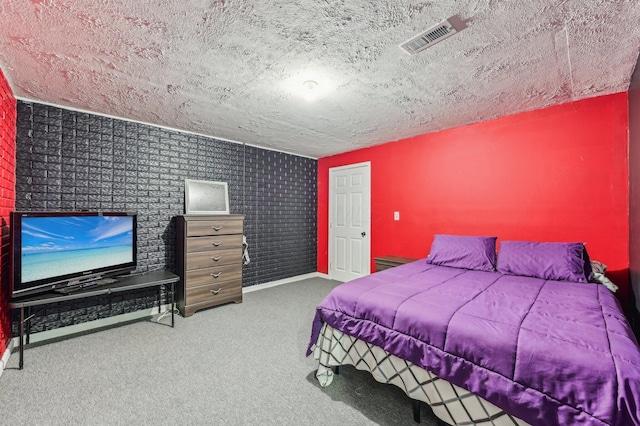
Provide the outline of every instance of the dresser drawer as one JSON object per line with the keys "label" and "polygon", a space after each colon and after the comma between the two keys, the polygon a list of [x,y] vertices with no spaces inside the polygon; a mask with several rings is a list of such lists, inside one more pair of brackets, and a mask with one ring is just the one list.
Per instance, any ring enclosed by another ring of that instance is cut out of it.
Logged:
{"label": "dresser drawer", "polygon": [[188,303],[189,305],[208,304],[216,304],[223,301],[225,299],[239,297],[242,293],[242,279],[238,279],[218,284],[213,284],[186,289]]}
{"label": "dresser drawer", "polygon": [[236,235],[223,235],[217,236],[195,237],[186,238],[186,249],[187,253],[190,253],[204,251],[219,250],[235,248],[242,248],[242,234]]}
{"label": "dresser drawer", "polygon": [[186,266],[187,270],[199,269],[236,263],[242,258],[242,249],[239,247],[233,249],[219,250],[199,252],[189,253],[186,260]]}
{"label": "dresser drawer", "polygon": [[243,230],[243,222],[239,220],[227,220],[221,219],[219,220],[205,221],[207,220],[189,222],[187,226],[187,237],[197,236],[212,235],[242,234]]}
{"label": "dresser drawer", "polygon": [[240,263],[216,267],[186,271],[186,288],[205,285],[242,278],[242,264]]}

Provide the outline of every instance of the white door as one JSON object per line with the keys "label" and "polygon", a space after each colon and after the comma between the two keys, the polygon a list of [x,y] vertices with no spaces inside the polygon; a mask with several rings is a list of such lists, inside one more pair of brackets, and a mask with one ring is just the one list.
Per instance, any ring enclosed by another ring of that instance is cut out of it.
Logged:
{"label": "white door", "polygon": [[333,280],[346,281],[370,274],[370,162],[351,165],[333,168],[329,169],[329,178],[330,182],[329,195],[329,275]]}

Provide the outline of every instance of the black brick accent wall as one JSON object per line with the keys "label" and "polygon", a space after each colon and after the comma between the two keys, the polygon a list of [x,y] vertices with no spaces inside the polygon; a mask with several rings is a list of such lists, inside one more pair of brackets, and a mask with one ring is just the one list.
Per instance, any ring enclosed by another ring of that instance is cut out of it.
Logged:
{"label": "black brick accent wall", "polygon": [[[134,211],[138,213],[138,269],[142,271],[164,268],[175,271],[175,216],[184,213],[184,178],[228,182],[231,214],[246,214],[245,227],[251,261],[244,269],[243,286],[249,286],[316,271],[317,223],[317,160],[121,120],[34,103],[19,101],[17,119],[16,210],[31,211],[83,210]],[[118,299],[90,298],[71,303],[49,306],[32,320],[32,331],[45,330],[156,306],[156,289],[128,293]]]}

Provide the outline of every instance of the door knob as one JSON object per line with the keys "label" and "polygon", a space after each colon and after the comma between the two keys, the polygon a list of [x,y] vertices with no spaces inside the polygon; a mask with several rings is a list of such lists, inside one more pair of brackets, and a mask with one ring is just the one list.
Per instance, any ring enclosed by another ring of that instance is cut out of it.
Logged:
{"label": "door knob", "polygon": [[366,232],[362,232],[361,235],[363,237],[367,236],[366,235]]}

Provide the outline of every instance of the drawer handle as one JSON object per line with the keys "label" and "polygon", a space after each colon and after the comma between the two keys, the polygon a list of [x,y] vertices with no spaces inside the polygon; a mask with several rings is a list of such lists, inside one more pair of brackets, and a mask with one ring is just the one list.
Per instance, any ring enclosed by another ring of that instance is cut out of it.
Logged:
{"label": "drawer handle", "polygon": [[217,290],[210,290],[211,293],[215,295],[216,295],[223,289],[221,288]]}
{"label": "drawer handle", "polygon": [[210,275],[214,278],[218,278],[220,276],[222,272],[217,272],[219,273],[211,273]]}
{"label": "drawer handle", "polygon": [[216,257],[211,257],[212,260],[217,262],[218,261],[222,258],[222,256],[218,256]]}
{"label": "drawer handle", "polygon": [[211,244],[216,247],[217,247],[222,243],[220,242],[212,242]]}
{"label": "drawer handle", "polygon": [[212,229],[217,232],[218,231],[222,229],[224,227],[222,226],[211,226]]}

